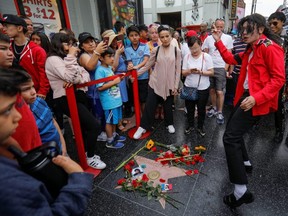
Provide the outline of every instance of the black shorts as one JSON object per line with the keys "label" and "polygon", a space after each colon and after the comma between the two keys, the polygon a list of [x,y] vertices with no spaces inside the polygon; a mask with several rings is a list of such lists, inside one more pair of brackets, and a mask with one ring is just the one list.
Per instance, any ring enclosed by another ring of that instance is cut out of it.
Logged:
{"label": "black shorts", "polygon": [[143,80],[138,80],[138,89],[139,99],[140,103],[145,103],[147,98],[148,92],[148,84],[149,80],[147,79]]}

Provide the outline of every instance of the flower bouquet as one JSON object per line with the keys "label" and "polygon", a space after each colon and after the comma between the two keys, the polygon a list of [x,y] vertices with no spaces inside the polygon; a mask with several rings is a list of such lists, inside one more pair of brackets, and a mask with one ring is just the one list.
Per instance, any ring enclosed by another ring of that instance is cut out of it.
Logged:
{"label": "flower bouquet", "polygon": [[169,195],[171,192],[163,191],[160,184],[158,184],[154,185],[154,182],[150,180],[146,174],[144,174],[139,178],[134,179],[131,174],[132,168],[135,164],[133,160],[129,161],[124,167],[125,172],[126,174],[126,178],[122,178],[118,180],[117,184],[122,187],[122,191],[134,192],[135,193],[137,192],[143,195],[143,196],[147,196],[148,200],[150,200],[153,198],[156,200],[164,199],[166,202],[170,204],[177,209],[178,209],[177,204],[180,204],[185,205],[181,202],[180,202],[173,198]]}

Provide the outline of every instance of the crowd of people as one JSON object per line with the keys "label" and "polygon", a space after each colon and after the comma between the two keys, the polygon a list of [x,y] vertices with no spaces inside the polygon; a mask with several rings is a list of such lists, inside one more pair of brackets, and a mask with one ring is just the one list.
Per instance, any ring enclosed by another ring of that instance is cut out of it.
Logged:
{"label": "crowd of people", "polygon": [[[126,138],[121,132],[126,117],[130,117],[133,110],[132,86],[135,79],[125,76],[126,71],[136,70],[138,77],[138,89],[141,117],[141,122],[132,138],[138,140],[146,131],[153,130],[154,118],[162,118],[169,134],[175,133],[173,114],[176,98],[179,94],[182,81],[184,88],[197,89],[197,99],[185,99],[185,107],[187,111],[187,125],[184,134],[189,134],[194,130],[197,121],[197,132],[201,137],[205,136],[205,118],[215,118],[218,125],[227,124],[223,138],[230,180],[235,186],[232,194],[224,196],[224,203],[230,207],[237,207],[245,203],[253,202],[254,196],[247,188],[247,172],[252,172],[252,165],[246,150],[243,135],[257,123],[260,117],[275,111],[275,134],[274,141],[278,143],[282,142],[285,128],[285,110],[284,106],[285,76],[287,36],[283,26],[286,20],[285,15],[281,12],[275,12],[269,17],[268,23],[262,15],[254,14],[244,17],[238,24],[238,38],[233,40],[231,36],[224,33],[225,23],[224,19],[216,19],[209,32],[207,22],[201,23],[199,33],[193,30],[186,31],[183,41],[178,31],[171,31],[170,27],[156,22],[150,25],[132,25],[127,28],[118,20],[112,29],[103,29],[101,41],[88,32],[81,32],[77,39],[70,29],[62,29],[49,38],[42,32],[33,32],[33,24],[29,18],[5,13],[0,21],[3,30],[0,34],[0,155],[0,171],[9,170],[5,176],[1,175],[1,188],[9,194],[10,199],[5,199],[4,215],[16,215],[22,211],[30,212],[32,216],[41,210],[56,214],[63,211],[78,213],[84,210],[91,190],[91,176],[84,174],[82,169],[68,157],[64,136],[63,115],[71,117],[65,89],[75,84],[80,84],[117,75],[114,79],[91,86],[75,89],[78,112],[85,145],[87,164],[94,169],[104,169],[106,165],[99,154],[99,141],[105,141],[107,148],[119,149],[124,147]],[[13,145],[25,152],[50,141],[56,141],[62,155],[55,157],[53,162],[63,168],[69,174],[69,181],[57,199],[53,200],[43,185],[20,171],[14,162],[13,157],[6,147]],[[226,88],[226,79],[232,76],[234,85],[234,108],[228,120],[224,119],[223,110]],[[24,203],[17,194],[21,190],[29,190],[37,190],[33,196],[22,193],[23,197],[38,205],[30,206]],[[9,209],[9,202],[15,195],[24,208]],[[77,209],[70,204],[78,201]],[[31,181],[26,185],[20,182]],[[7,181],[8,177],[15,180]]]}

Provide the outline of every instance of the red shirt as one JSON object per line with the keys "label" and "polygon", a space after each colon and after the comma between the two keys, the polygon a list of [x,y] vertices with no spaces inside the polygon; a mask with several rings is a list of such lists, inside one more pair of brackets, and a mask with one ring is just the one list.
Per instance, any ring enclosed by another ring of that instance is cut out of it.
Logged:
{"label": "red shirt", "polygon": [[41,140],[36,123],[36,122],[32,113],[30,109],[23,99],[19,94],[17,97],[16,104],[16,108],[21,115],[22,115],[22,119],[20,121],[15,133],[12,136],[19,144],[23,150],[24,151],[26,152],[32,149],[41,145]]}
{"label": "red shirt", "polygon": [[149,40],[140,38],[139,40],[140,42],[145,44],[149,42],[147,41]]}
{"label": "red shirt", "polygon": [[[36,44],[32,41],[30,41],[24,49],[21,54],[19,62],[19,65],[25,69],[31,76],[34,83],[35,91],[36,89],[37,94],[41,94],[46,96],[49,91],[50,87],[49,81],[45,72],[45,68],[46,54],[45,50],[40,46]],[[13,46],[14,42],[12,39],[11,44],[11,49],[14,54],[14,51]]]}
{"label": "red shirt", "polygon": [[203,35],[203,34],[198,35],[200,36],[199,37],[202,43],[203,43],[205,39],[209,36],[207,32]]}
{"label": "red shirt", "polygon": [[[235,106],[245,91],[243,85],[248,72],[248,86],[250,95],[254,97],[256,104],[253,106],[252,111],[253,116],[264,115],[272,111],[276,111],[278,107],[278,99],[279,91],[285,83],[284,51],[282,47],[269,39],[263,34],[256,43],[246,51],[234,56],[233,54],[226,49],[221,40],[215,43],[216,48],[218,49],[222,57],[226,63],[236,65],[242,62],[234,102]],[[249,56],[251,53],[253,49],[253,55],[248,65]]]}

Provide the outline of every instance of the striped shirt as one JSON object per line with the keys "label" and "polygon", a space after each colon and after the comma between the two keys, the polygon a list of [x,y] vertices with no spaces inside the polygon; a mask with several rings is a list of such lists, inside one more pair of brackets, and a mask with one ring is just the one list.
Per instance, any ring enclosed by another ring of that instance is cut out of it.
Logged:
{"label": "striped shirt", "polygon": [[[232,53],[235,54],[233,55],[238,54],[245,51],[247,44],[246,44],[243,42],[242,42],[240,38],[236,38],[234,42],[233,43],[233,48]],[[240,73],[241,65],[235,65],[234,68],[233,73],[238,74]]]}

